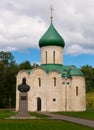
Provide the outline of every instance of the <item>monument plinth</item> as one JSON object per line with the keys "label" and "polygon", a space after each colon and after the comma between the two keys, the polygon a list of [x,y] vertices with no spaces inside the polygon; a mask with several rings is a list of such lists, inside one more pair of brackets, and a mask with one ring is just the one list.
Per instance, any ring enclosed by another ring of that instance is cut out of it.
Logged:
{"label": "monument plinth", "polygon": [[22,117],[26,117],[30,116],[28,113],[28,91],[30,90],[30,86],[26,84],[26,78],[23,78],[22,84],[18,85],[18,90],[20,91],[19,96],[19,110],[17,116]]}

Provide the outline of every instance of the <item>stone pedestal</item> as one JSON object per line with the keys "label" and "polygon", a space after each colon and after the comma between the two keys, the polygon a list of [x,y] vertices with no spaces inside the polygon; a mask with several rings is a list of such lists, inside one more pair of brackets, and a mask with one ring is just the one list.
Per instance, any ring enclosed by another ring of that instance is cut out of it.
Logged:
{"label": "stone pedestal", "polygon": [[19,110],[17,116],[22,117],[26,117],[30,116],[28,113],[28,101],[27,103],[28,99],[28,95],[27,92],[20,92],[19,95],[20,99],[19,97]]}

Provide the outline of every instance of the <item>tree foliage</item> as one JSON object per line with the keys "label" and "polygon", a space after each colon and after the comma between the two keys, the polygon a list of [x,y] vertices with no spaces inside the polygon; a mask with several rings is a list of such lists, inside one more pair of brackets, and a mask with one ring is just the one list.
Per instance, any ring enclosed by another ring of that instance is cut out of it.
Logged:
{"label": "tree foliage", "polygon": [[0,54],[0,107],[9,107],[9,104],[11,99],[11,103],[10,105],[13,106],[15,105],[15,83],[16,81],[15,76],[18,72],[18,68],[17,64],[16,64],[13,56],[11,52],[5,52],[1,51]]}
{"label": "tree foliage", "polygon": [[85,65],[81,67],[81,71],[84,73],[86,84],[86,92],[91,91],[93,88],[94,90],[94,68],[92,66],[88,65]]}
{"label": "tree foliage", "polygon": [[19,70],[26,70],[32,68],[30,62],[28,61],[26,61],[20,64],[19,65]]}

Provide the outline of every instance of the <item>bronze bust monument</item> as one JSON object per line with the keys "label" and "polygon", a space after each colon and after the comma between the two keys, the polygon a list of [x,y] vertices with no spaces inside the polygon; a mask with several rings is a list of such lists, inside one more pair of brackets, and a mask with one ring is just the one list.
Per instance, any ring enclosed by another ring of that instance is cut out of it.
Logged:
{"label": "bronze bust monument", "polygon": [[22,81],[22,84],[18,85],[18,90],[21,92],[28,92],[30,90],[30,86],[26,84],[26,78],[24,77]]}

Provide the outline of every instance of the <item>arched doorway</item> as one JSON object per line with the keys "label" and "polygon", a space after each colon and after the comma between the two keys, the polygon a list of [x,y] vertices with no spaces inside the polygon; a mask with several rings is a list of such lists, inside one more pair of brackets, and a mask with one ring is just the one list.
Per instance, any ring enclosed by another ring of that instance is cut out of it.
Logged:
{"label": "arched doorway", "polygon": [[37,111],[41,111],[41,98],[38,97],[37,100]]}

